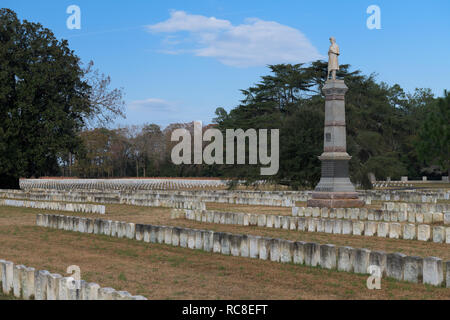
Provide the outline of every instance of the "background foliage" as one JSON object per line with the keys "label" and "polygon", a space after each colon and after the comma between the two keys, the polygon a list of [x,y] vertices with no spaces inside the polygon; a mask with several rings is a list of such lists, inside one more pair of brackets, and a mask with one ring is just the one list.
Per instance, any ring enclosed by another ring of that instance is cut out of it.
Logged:
{"label": "background foliage", "polygon": [[[173,129],[184,128],[193,133],[193,123],[176,123],[163,128],[151,123],[112,129],[110,124],[115,118],[124,116],[123,89],[109,89],[111,79],[93,68],[93,62],[89,62],[86,67],[69,47],[67,41],[56,39],[52,32],[39,24],[19,20],[12,10],[0,9],[0,188],[17,187],[18,177],[37,177],[55,175],[89,178],[116,177],[198,176],[241,178],[251,182],[261,179],[258,165],[173,165],[170,158],[171,150],[175,143],[170,140]],[[430,89],[417,89],[412,93],[407,93],[397,84],[392,86],[376,80],[376,74],[366,75],[343,64],[337,76],[344,79],[349,89],[346,95],[347,149],[352,158],[350,162],[351,179],[365,187],[370,187],[368,174],[373,173],[378,180],[406,175],[412,178],[425,174],[436,177],[449,171],[450,145],[450,95],[447,91],[442,98],[435,98]],[[310,64],[282,64],[268,66],[270,73],[262,77],[260,82],[244,90],[241,103],[228,113],[223,107],[217,108],[214,123],[203,128],[216,127],[225,133],[225,129],[280,129],[280,168],[277,175],[263,178],[295,188],[312,188],[320,179],[320,162],[317,157],[323,149],[324,98],[322,91],[327,72],[327,62],[316,61]]]}

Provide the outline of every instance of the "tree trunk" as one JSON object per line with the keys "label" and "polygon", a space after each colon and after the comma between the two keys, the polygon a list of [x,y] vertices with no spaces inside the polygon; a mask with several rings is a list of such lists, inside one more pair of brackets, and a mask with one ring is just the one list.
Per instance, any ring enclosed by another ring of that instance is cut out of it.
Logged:
{"label": "tree trunk", "polygon": [[71,171],[72,159],[72,155],[69,151],[69,177],[71,177]]}
{"label": "tree trunk", "polygon": [[139,175],[139,168],[138,161],[136,158],[136,176],[138,179]]}

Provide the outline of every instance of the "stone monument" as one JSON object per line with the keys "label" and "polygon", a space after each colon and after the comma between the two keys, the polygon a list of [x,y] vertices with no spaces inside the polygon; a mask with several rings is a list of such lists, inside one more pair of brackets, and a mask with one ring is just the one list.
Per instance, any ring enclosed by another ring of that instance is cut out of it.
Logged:
{"label": "stone monument", "polygon": [[321,161],[321,178],[312,195],[312,199],[307,201],[308,207],[363,207],[364,201],[359,199],[354,187],[349,178],[348,163],[351,157],[346,150],[346,133],[345,110],[345,94],[348,89],[343,80],[336,79],[336,71],[339,70],[338,57],[340,53],[339,48],[335,40],[332,36],[330,39],[331,45],[329,50],[328,73],[327,79],[322,90],[325,96],[325,114],[324,137],[324,151],[319,158]]}

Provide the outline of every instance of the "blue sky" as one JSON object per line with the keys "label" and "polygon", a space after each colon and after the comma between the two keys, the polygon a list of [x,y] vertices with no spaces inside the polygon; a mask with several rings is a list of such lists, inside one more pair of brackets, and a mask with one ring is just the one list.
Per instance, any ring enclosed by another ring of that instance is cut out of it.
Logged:
{"label": "blue sky", "polygon": [[[139,0],[126,1],[82,0],[2,0],[1,6],[14,10],[20,18],[40,23],[52,30],[58,38],[68,39],[70,47],[86,62],[93,60],[97,68],[111,76],[114,87],[124,87],[127,119],[118,120],[113,125],[156,123],[164,126],[170,123],[198,120],[208,123],[214,116],[215,109],[220,106],[228,110],[236,106],[242,97],[240,91],[258,82],[260,77],[268,73],[267,64],[308,62],[327,55],[329,44],[328,39],[332,34],[341,48],[340,63],[347,63],[367,74],[378,72],[378,79],[390,84],[399,83],[407,92],[422,87],[431,88],[435,94],[442,95],[444,89],[450,89],[450,0],[418,1],[414,0],[378,1],[353,0],[343,1],[260,0],[256,1],[216,0],[174,1]],[[78,5],[81,10],[81,30],[69,30],[66,26],[67,15],[66,10],[69,5]],[[369,30],[366,25],[367,9],[371,5],[378,5],[381,10],[381,30]]]}

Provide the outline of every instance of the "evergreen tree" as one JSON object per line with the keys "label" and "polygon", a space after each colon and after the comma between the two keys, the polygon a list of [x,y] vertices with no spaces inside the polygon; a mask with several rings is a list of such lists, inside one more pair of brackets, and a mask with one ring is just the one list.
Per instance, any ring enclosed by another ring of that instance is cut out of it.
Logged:
{"label": "evergreen tree", "polygon": [[436,103],[429,106],[427,115],[419,133],[419,138],[417,142],[417,147],[419,158],[429,164],[438,164],[444,173],[445,171],[450,177],[450,92],[446,91],[444,93],[444,97],[438,99]]}
{"label": "evergreen tree", "polygon": [[[50,30],[37,23],[19,20],[14,12],[8,9],[0,9],[0,187],[14,187],[18,185],[18,178],[58,174],[61,155],[75,153],[81,145],[81,140],[77,133],[86,125],[86,119],[92,119],[97,115],[105,114],[104,110],[108,104],[114,106],[121,97],[120,92],[114,91],[110,95],[106,88],[109,84],[108,79],[94,74],[93,81],[84,79],[86,72],[80,66],[80,60],[69,47],[66,40],[58,41]],[[98,84],[98,88],[93,88],[89,83]]]}

